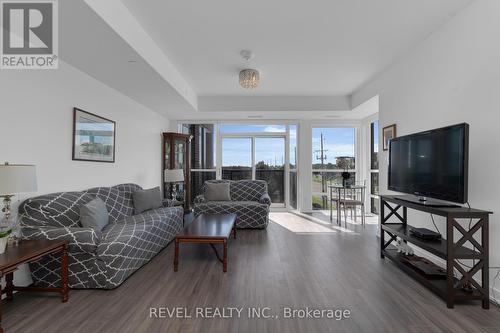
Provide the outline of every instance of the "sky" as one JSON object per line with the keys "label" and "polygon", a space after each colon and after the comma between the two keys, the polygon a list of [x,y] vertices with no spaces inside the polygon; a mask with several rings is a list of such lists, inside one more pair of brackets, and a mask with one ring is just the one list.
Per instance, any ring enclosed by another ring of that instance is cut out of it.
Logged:
{"label": "sky", "polygon": [[377,152],[379,151],[379,123],[380,122],[376,121],[374,123],[374,151]]}
{"label": "sky", "polygon": [[319,159],[316,158],[320,156],[320,151],[321,143],[321,134],[323,134],[323,148],[327,151],[323,153],[327,156],[325,163],[336,163],[336,157],[341,156],[355,156],[355,128],[343,127],[336,128],[313,128],[312,132],[313,138],[312,137],[313,153],[313,164],[320,163]]}
{"label": "sky", "polygon": [[[313,128],[313,136],[312,140],[313,144],[313,163],[320,163],[316,158],[319,154],[314,151],[320,150],[320,136],[323,132],[324,145],[325,153],[327,157],[326,163],[330,162],[335,164],[337,156],[354,156],[355,150],[355,128],[340,127],[338,128]],[[252,144],[250,138],[224,138],[222,143],[223,157],[222,155],[223,166],[235,166],[235,165],[251,167],[251,158]],[[283,138],[256,138],[256,162],[263,161],[267,164],[274,165],[283,165],[285,156],[284,158],[285,143]],[[236,125],[224,124],[219,127],[221,134],[234,133],[248,133],[252,132],[269,133],[286,133],[286,125]],[[294,164],[295,162],[292,156],[297,139],[296,136],[296,131],[291,131],[290,135],[291,153],[291,163]]]}
{"label": "sky", "polygon": [[[223,138],[222,145],[222,166],[244,166],[251,167],[252,151],[252,142],[251,138]],[[255,139],[255,157],[256,163],[263,161],[269,165],[283,166],[285,162],[285,142],[284,138],[261,138]],[[221,125],[219,129],[221,134],[234,133],[278,133],[285,134],[286,130],[286,125]],[[290,136],[296,137],[295,134]]]}

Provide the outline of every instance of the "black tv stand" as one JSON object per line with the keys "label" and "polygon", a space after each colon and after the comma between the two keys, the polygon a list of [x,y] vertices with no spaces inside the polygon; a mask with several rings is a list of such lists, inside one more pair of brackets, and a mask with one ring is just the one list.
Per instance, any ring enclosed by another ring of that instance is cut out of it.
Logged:
{"label": "black tv stand", "polygon": [[463,207],[461,206],[441,201],[430,199],[423,197],[419,197],[412,195],[400,195],[402,196],[398,196],[400,200],[407,201],[411,202],[430,207]]}
{"label": "black tv stand", "polygon": [[[380,200],[380,240],[381,258],[387,258],[391,260],[400,268],[446,301],[448,308],[453,308],[456,300],[481,300],[483,309],[489,309],[489,234],[488,229],[490,212],[486,211],[463,207],[436,207],[405,200],[407,196],[399,196],[381,195]],[[409,265],[404,255],[400,254],[392,244],[398,237],[421,248],[446,261],[446,279],[436,279],[426,275]],[[446,218],[446,237],[439,240],[427,241],[414,236],[410,232],[411,227],[408,223],[408,208],[444,217]],[[465,219],[473,220],[470,230],[466,230],[456,219]],[[458,260],[470,260],[475,259],[475,265],[470,268],[461,265]],[[473,277],[478,273],[481,277],[481,283],[477,282]],[[464,246],[467,241],[474,245],[474,249]],[[462,277],[455,278],[454,273],[455,269]],[[394,221],[389,222],[391,217],[395,217]],[[455,233],[458,237],[449,237]]]}

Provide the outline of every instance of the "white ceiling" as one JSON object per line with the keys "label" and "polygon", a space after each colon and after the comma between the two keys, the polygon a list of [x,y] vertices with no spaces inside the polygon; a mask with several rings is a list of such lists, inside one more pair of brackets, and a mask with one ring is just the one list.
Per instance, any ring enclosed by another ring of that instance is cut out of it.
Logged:
{"label": "white ceiling", "polygon": [[[442,25],[473,0],[251,0],[212,0],[208,1],[192,0],[154,0],[148,1],[122,0],[132,14],[157,44],[199,96],[314,96],[349,95]],[[239,55],[240,49],[252,49],[256,57],[250,64],[262,72],[262,84],[256,91],[250,92],[239,87],[237,80],[238,71],[245,66]]]}
{"label": "white ceiling", "polygon": [[193,107],[186,99],[149,64],[143,60],[139,53],[126,42],[82,0],[65,0],[59,2],[60,50],[61,59],[145,106],[157,112],[170,117],[175,117],[177,112],[193,112]]}
{"label": "white ceiling", "polygon": [[[330,118],[359,119],[371,112],[358,108],[351,110],[350,95],[427,37],[473,0],[258,0],[249,1],[237,0],[183,1],[165,0],[67,0],[59,2],[61,58],[67,62],[142,104],[172,119],[244,119],[260,117],[266,119],[321,119]],[[251,48],[257,56],[250,64],[263,72],[262,86],[252,92],[239,87],[237,80],[238,72],[244,65],[238,52],[245,48]]]}

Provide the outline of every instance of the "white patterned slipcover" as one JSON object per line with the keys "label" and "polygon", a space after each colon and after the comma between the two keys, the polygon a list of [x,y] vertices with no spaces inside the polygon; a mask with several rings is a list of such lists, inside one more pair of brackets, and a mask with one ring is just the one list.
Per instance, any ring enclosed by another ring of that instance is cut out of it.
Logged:
{"label": "white patterned slipcover", "polygon": [[[117,287],[132,273],[146,263],[170,242],[182,228],[183,220],[183,209],[179,207],[165,207],[152,210],[133,216],[132,192],[141,188],[134,184],[123,184],[112,187],[99,187],[80,192],[64,192],[45,195],[29,199],[22,203],[19,208],[21,219],[21,230],[23,239],[63,239],[69,241],[69,285],[73,288],[90,288],[111,289]],[[109,214],[109,224],[100,232],[96,232],[93,228],[81,228],[79,212],[80,207],[96,197],[101,198],[106,204]],[[49,255],[29,265],[35,285],[44,286],[58,286],[60,282],[59,272],[60,262],[59,256]]]}
{"label": "white patterned slipcover", "polygon": [[211,183],[230,182],[230,193],[231,201],[207,201],[203,194],[205,186],[203,186],[201,194],[195,198],[194,207],[194,213],[196,217],[202,214],[223,214],[236,213],[237,217],[236,228],[257,228],[262,229],[267,227],[269,220],[269,213],[271,201],[267,191],[267,182],[259,180],[242,180],[238,181],[222,180],[211,180],[206,183]]}

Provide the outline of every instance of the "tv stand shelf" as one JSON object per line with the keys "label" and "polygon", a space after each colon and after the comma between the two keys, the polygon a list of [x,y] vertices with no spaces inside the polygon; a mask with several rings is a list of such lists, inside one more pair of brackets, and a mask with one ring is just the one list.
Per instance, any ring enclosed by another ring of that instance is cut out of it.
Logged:
{"label": "tv stand shelf", "polygon": [[[405,200],[405,196],[397,196],[381,195],[381,202],[380,216],[381,226],[380,235],[381,259],[386,257],[394,262],[400,268],[446,301],[448,309],[453,307],[456,300],[482,300],[482,305],[484,309],[489,309],[489,278],[488,269],[489,265],[488,244],[488,223],[491,212],[461,207],[442,207],[428,206]],[[437,279],[427,276],[406,263],[403,255],[398,253],[392,242],[396,241],[397,237],[413,244],[429,252],[446,261],[446,279]],[[411,227],[408,223],[407,208],[445,217],[447,221],[446,234],[447,239],[433,240],[427,241],[414,236],[410,233]],[[456,219],[473,219],[473,224],[468,231],[460,225]],[[476,259],[474,267],[470,268],[461,265],[456,261],[462,259]],[[481,285],[472,277],[479,272],[481,276]],[[453,235],[456,229],[461,237],[455,243]],[[474,244],[474,250],[463,245],[468,241]],[[462,288],[466,285],[472,286],[472,291],[466,291]],[[456,269],[462,276],[457,279],[454,275]],[[387,221],[392,217],[396,217],[397,223]],[[480,242],[473,237],[477,232],[480,236]]]}
{"label": "tv stand shelf", "polygon": [[[382,229],[403,239],[445,260],[447,259],[447,243],[446,239],[435,240],[431,240],[427,241],[412,235],[409,230],[413,227],[399,223],[397,224],[388,224],[382,225]],[[463,246],[460,246],[455,249],[455,254],[461,258],[466,259],[476,259],[481,256],[480,252],[467,248]]]}

